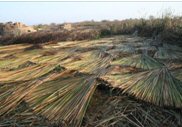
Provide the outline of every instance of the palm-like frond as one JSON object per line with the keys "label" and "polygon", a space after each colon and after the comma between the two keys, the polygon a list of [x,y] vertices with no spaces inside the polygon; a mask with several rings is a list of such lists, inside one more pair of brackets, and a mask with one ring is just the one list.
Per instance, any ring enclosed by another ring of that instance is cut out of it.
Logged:
{"label": "palm-like frond", "polygon": [[96,74],[96,76],[99,72],[100,74],[100,70],[105,68],[109,65],[111,60],[111,56],[108,54],[102,51],[93,51],[89,52],[84,52],[84,53],[79,55],[79,56],[80,57],[76,56],[80,59],[74,60],[74,57],[72,57],[60,63],[62,65],[68,68],[68,69],[75,70],[79,70],[81,72],[85,73]]}
{"label": "palm-like frond", "polygon": [[[90,99],[92,95],[95,90],[97,82],[95,76],[79,73],[76,71],[72,71],[61,69],[62,73],[55,72],[53,68],[53,70],[49,72],[50,74],[44,75],[44,76],[34,80],[27,81],[14,83],[2,84],[0,92],[0,115],[8,114],[18,106],[22,101],[26,101],[31,109],[36,113],[41,115],[50,120],[54,123],[65,122],[69,126],[80,126],[82,120]],[[53,71],[56,73],[51,73]]]}
{"label": "palm-like frond", "polygon": [[163,68],[146,71],[134,74],[117,75],[107,76],[104,77],[105,80],[111,82],[111,86],[122,89],[124,93],[128,93],[131,95],[133,95],[139,99],[158,105],[163,106],[167,106],[182,107],[182,82],[179,80],[173,77],[167,68],[163,67]]}
{"label": "palm-like frond", "polygon": [[10,71],[2,71],[0,77],[0,82],[8,82],[23,81],[29,80],[40,77],[41,76],[47,73],[53,69],[54,69],[55,65],[53,64],[44,64],[40,65],[35,65],[28,67],[16,70]]}
{"label": "palm-like frond", "polygon": [[170,59],[168,60],[173,59],[181,59],[182,58],[181,55],[182,57],[182,52],[174,50],[172,50],[160,47],[156,53],[155,52],[154,58],[163,59]]}
{"label": "palm-like frond", "polygon": [[165,43],[163,45],[164,48],[169,50],[178,51],[182,52],[182,48],[176,45],[173,45]]}
{"label": "palm-like frond", "polygon": [[120,49],[122,52],[135,53],[135,48],[133,46],[129,45],[123,45]]}
{"label": "palm-like frond", "polygon": [[112,64],[115,65],[121,65],[134,67],[138,68],[147,69],[153,69],[158,68],[164,66],[156,60],[151,57],[147,55],[141,54],[143,55],[136,55],[120,59],[120,60],[113,61]]}
{"label": "palm-like frond", "polygon": [[[24,98],[28,93],[32,87],[36,87],[35,86],[40,84],[41,82],[42,81],[37,82],[39,81],[29,81],[25,82],[16,84],[10,83],[14,86],[7,85],[3,86],[1,86],[2,91],[0,95],[0,104],[1,102],[0,109],[0,115],[2,115],[6,114],[16,108],[18,104],[19,105],[22,102]],[[8,89],[5,88],[8,87]]]}
{"label": "palm-like frond", "polygon": [[83,117],[89,102],[90,98],[91,98],[94,91],[95,91],[96,85],[97,84],[94,77],[91,77],[87,75],[83,75],[73,76],[73,74],[69,74],[71,75],[56,78],[55,80],[49,81],[44,83],[40,85],[34,89],[33,88],[27,97],[26,100],[27,104],[28,103],[35,113],[40,114],[44,116],[50,120],[55,122],[57,123],[61,122],[65,122],[68,126],[80,126]]}
{"label": "palm-like frond", "polygon": [[182,68],[178,69],[174,69],[176,70],[172,71],[172,73],[175,77],[181,81],[182,81]]}
{"label": "palm-like frond", "polygon": [[153,46],[147,45],[145,46],[138,47],[134,50],[136,50],[136,53],[140,53],[147,52],[148,54],[152,54],[153,55],[157,50],[157,48]]}
{"label": "palm-like frond", "polygon": [[[51,80],[61,75],[63,73],[59,73],[54,70],[58,68],[58,66],[47,73],[38,77],[34,79],[25,81],[7,82],[2,82],[0,85],[0,115],[2,115],[6,113],[11,111],[16,108],[16,106],[20,104],[31,90],[46,81],[47,81]],[[65,70],[59,68],[59,72],[63,72]]]}

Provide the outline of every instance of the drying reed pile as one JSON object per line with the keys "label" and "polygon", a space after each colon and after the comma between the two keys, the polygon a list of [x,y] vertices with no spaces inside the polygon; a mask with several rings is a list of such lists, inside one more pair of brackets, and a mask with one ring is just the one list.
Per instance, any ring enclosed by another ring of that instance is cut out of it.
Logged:
{"label": "drying reed pile", "polygon": [[181,48],[176,45],[164,44],[162,45],[155,42],[156,46],[151,49],[154,40],[130,36],[114,36],[112,37],[88,41],[72,41],[44,44],[20,44],[4,46],[0,46],[0,126],[61,126],[65,127],[94,126],[135,126],[139,127],[150,126],[181,126],[182,114],[181,115],[182,101],[182,79],[181,72],[182,64],[181,57],[182,52]]}

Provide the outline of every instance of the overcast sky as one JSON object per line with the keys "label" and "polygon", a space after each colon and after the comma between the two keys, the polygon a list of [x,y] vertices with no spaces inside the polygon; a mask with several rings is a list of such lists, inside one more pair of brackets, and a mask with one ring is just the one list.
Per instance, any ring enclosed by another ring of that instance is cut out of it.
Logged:
{"label": "overcast sky", "polygon": [[182,2],[0,2],[0,22],[6,22],[10,21],[17,22],[22,22],[29,25],[38,24],[40,23],[45,24],[52,23],[75,22],[87,20],[93,20],[98,21],[106,19],[107,20],[112,20],[117,19],[119,20],[131,18],[139,18],[143,17],[145,18],[150,15],[159,16],[164,12],[169,9],[170,10],[176,15],[181,15],[182,13]]}

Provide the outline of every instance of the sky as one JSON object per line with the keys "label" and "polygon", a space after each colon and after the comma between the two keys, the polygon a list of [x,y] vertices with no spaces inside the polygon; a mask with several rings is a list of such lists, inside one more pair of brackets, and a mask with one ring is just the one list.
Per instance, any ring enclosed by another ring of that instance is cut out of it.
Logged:
{"label": "sky", "polygon": [[22,22],[29,25],[42,24],[57,23],[72,22],[76,22],[88,20],[100,21],[103,20],[116,20],[114,19],[120,20],[132,18],[146,18],[150,15],[157,16],[161,16],[163,12],[170,11],[175,15],[181,15],[182,13],[182,2],[0,2],[0,22],[6,22],[10,21],[15,22]]}

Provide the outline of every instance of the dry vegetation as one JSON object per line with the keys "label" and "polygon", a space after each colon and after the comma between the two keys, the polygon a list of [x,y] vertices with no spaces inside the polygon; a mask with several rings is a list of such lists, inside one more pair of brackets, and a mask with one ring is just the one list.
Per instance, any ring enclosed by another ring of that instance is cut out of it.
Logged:
{"label": "dry vegetation", "polygon": [[43,43],[47,43],[52,42],[50,43],[61,41],[68,41],[83,40],[87,40],[94,39],[98,38],[99,34],[99,32],[95,30],[91,30],[75,31],[68,31],[62,30],[60,31],[41,31],[28,34],[24,34],[20,36],[13,37],[11,36],[4,36],[1,38],[0,39],[0,44],[4,45],[11,44],[28,43],[32,44]]}
{"label": "dry vegetation", "polygon": [[[31,45],[33,44],[19,44],[4,46],[0,47],[0,111],[0,126],[54,126],[79,126],[90,127],[95,126],[102,127],[107,126],[111,127],[124,126],[129,127],[133,126],[142,127],[147,126],[151,127],[158,126],[181,126],[182,89],[181,78],[181,56],[181,47],[168,44],[161,45],[155,40],[138,37],[123,35],[121,36],[115,36],[94,40],[72,41]],[[171,54],[165,55],[161,55],[161,48],[169,50]],[[154,42],[156,46],[150,50]]]}
{"label": "dry vegetation", "polygon": [[[151,17],[149,20],[141,19],[135,19],[120,21],[85,22],[73,24],[79,29],[69,31],[56,29],[54,23],[54,32],[46,30],[15,37],[4,37],[0,38],[0,43],[4,46],[0,46],[0,126],[5,127],[20,127],[29,126],[46,127],[50,126],[69,127],[138,127],[182,127],[182,69],[181,24],[181,17],[172,17],[167,16],[161,19],[155,19]],[[134,35],[119,35],[122,34],[133,34]],[[88,26],[94,29],[86,29]]]}
{"label": "dry vegetation", "polygon": [[50,42],[78,40],[84,40],[97,39],[101,37],[116,35],[127,34],[132,34],[136,36],[136,35],[144,37],[150,37],[161,42],[166,42],[182,46],[182,17],[178,16],[174,16],[173,17],[171,13],[166,13],[160,18],[155,18],[152,16],[149,17],[149,19],[130,19],[119,21],[117,20],[113,21],[109,21],[105,20],[101,22],[96,22],[92,21],[75,23],[71,24],[72,26],[72,30],[68,30],[70,31],[64,29],[62,24],[57,24],[43,25],[41,24],[33,27],[36,29],[42,29],[39,31],[34,33],[26,34],[19,36],[11,37],[13,36],[4,36],[0,37],[0,44],[4,44],[25,43],[43,43]]}

